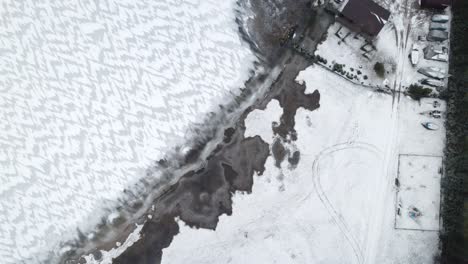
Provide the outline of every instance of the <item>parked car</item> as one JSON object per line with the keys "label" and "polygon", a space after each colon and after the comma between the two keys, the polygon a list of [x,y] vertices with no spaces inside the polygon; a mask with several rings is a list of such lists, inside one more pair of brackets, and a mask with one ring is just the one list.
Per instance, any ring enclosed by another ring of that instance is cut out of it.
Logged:
{"label": "parked car", "polygon": [[421,80],[420,79],[421,84],[430,85],[428,86],[437,87],[435,88],[439,87],[443,87],[445,85],[443,81],[431,79],[426,78]]}
{"label": "parked car", "polygon": [[417,65],[417,64],[419,60],[419,49],[415,42],[412,47],[411,54],[410,53],[411,57],[411,62],[413,66]]}
{"label": "parked car", "polygon": [[420,73],[426,76],[436,79],[440,80],[445,78],[446,76],[446,71],[443,69],[436,67],[424,67],[426,68],[421,68],[417,71]]}
{"label": "parked car", "polygon": [[421,123],[423,127],[429,130],[438,130],[439,128],[439,126],[431,122],[425,122]]}
{"label": "parked car", "polygon": [[436,111],[431,111],[429,114],[431,117],[436,118],[438,119],[442,117],[442,115],[440,111],[434,110]]}
{"label": "parked car", "polygon": [[447,15],[435,14],[437,15],[433,15],[431,20],[434,22],[444,23],[449,21],[449,16]]}
{"label": "parked car", "polygon": [[444,31],[448,30],[448,24],[444,23],[435,22],[431,22],[430,25],[430,30],[442,30]]}

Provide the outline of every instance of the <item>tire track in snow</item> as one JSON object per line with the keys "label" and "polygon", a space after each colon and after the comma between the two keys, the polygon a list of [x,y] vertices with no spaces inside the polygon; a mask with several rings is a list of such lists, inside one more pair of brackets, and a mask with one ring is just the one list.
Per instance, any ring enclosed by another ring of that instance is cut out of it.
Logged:
{"label": "tire track in snow", "polygon": [[[385,176],[386,174],[384,185],[377,187],[382,193],[379,203],[382,204],[387,194],[389,194],[387,186],[391,186],[393,178],[392,169],[392,159],[398,152],[396,145],[399,141],[398,131],[399,129],[399,103],[401,99],[401,91],[404,72],[407,62],[405,54],[407,54],[408,44],[411,31],[411,24],[410,18],[412,14],[411,9],[412,1],[405,0],[404,5],[399,4],[398,3],[394,9],[400,16],[395,17],[393,22],[396,38],[396,44],[398,48],[396,56],[397,56],[397,69],[393,87],[392,106],[392,120],[390,136],[389,135],[390,141],[385,151],[384,164]],[[368,253],[366,254],[365,263],[375,263],[376,250],[378,246],[377,241],[369,241],[366,247]],[[377,232],[377,228],[383,222],[381,213],[376,213],[370,225],[368,235]],[[396,102],[395,100],[395,93],[399,93]],[[383,211],[381,207],[379,211]]]}
{"label": "tire track in snow", "polygon": [[398,86],[398,102],[401,98],[401,92],[403,77],[405,69],[407,62],[405,54],[407,54],[407,50],[408,42],[411,31],[411,24],[409,20],[412,14],[411,9],[411,1],[406,0],[402,7],[403,11],[403,15],[402,19],[403,19],[401,27],[399,30],[401,37],[399,40],[398,58],[397,69],[396,83]]}
{"label": "tire track in snow", "polygon": [[[396,46],[398,47],[396,57],[397,57],[396,74],[393,84],[392,101],[392,107],[395,103],[395,94],[398,93],[396,100],[400,102],[402,90],[401,92],[402,85],[403,75],[407,63],[405,54],[407,53],[408,42],[411,30],[411,23],[408,22],[413,12],[411,12],[412,8],[411,7],[412,1],[405,0],[404,3],[395,3],[395,5],[389,7],[393,13],[398,14],[392,18],[392,27],[395,31]],[[400,18],[401,20],[396,19]]]}
{"label": "tire track in snow", "polygon": [[339,213],[339,211],[335,208],[325,192],[321,184],[319,165],[321,158],[328,156],[340,151],[355,149],[368,151],[376,155],[381,156],[381,151],[374,145],[363,142],[347,142],[343,143],[337,144],[323,150],[319,153],[313,163],[312,172],[314,190],[317,194],[320,200],[327,210],[335,223],[343,234],[350,245],[359,264],[360,263],[364,263],[364,252],[357,238],[352,233],[345,220]]}

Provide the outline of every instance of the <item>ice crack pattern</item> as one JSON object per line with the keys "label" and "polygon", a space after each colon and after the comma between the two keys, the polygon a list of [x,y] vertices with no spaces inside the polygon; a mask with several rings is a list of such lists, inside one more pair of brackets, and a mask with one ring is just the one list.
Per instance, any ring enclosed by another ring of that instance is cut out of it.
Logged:
{"label": "ice crack pattern", "polygon": [[143,173],[149,163],[161,157],[170,146],[183,141],[191,124],[226,100],[239,92],[255,57],[239,38],[235,22],[234,1],[198,0],[146,0],[40,1],[13,0],[0,2],[0,182],[0,258],[5,264],[18,262],[39,263],[43,261],[41,253],[73,232],[76,227],[84,228],[100,213],[98,209],[114,200],[128,183]]}

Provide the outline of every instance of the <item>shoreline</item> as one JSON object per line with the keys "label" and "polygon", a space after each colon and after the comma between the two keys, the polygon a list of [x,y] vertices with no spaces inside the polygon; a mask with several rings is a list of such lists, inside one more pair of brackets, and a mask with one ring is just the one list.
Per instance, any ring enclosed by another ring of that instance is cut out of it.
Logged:
{"label": "shoreline", "polygon": [[[286,47],[275,49],[267,49],[266,60],[271,69],[281,69],[271,77],[263,75],[250,79],[247,83],[246,93],[248,97],[261,82],[268,91],[259,94],[251,105],[246,106],[245,110],[228,126],[219,129],[214,133],[219,135],[211,137],[198,148],[188,153],[185,160],[194,165],[179,178],[173,178],[169,187],[160,195],[151,199],[152,209],[144,211],[137,222],[142,223],[141,238],[115,259],[115,263],[145,263],[149,261],[159,264],[163,257],[163,249],[170,246],[174,237],[179,233],[180,220],[190,227],[215,230],[220,216],[232,214],[232,195],[239,191],[248,196],[252,191],[254,173],[261,175],[265,169],[266,159],[272,155],[278,168],[282,161],[288,161],[293,168],[300,158],[301,153],[288,147],[302,135],[297,135],[295,128],[295,118],[297,110],[301,108],[313,111],[319,107],[320,95],[317,90],[309,94],[305,93],[305,85],[296,83],[297,74],[313,64],[300,54]],[[272,127],[273,132],[277,137],[273,143],[269,145],[259,137],[245,137],[245,120],[248,114],[255,110],[264,110],[272,99],[278,100],[282,110],[281,121]],[[319,15],[328,16],[322,8],[315,17],[316,23],[309,22],[312,28],[304,27],[295,32],[304,35],[315,41],[312,50],[316,50],[321,37],[327,30],[321,23],[327,24],[319,19]],[[195,162],[204,159],[202,153],[206,153],[206,159],[201,167]],[[282,55],[278,58],[272,55],[281,50]],[[99,259],[99,253],[88,251],[83,254],[93,253]],[[102,249],[107,249],[116,240],[113,240]],[[398,142],[392,142],[394,148],[398,150]],[[264,83],[265,79],[273,81],[271,85]],[[395,87],[393,94],[402,92]],[[251,31],[240,31],[241,35]],[[256,46],[252,40],[249,45]],[[164,165],[166,161],[161,161],[160,165]],[[212,149],[206,146],[211,143]],[[330,18],[328,25],[334,20]],[[248,35],[243,35],[243,40]]]}
{"label": "shoreline", "polygon": [[[297,144],[301,159],[298,168],[287,162],[284,146],[276,133],[271,139],[271,132],[267,124],[273,122],[273,132],[284,110],[275,103],[269,106],[267,111],[257,111],[249,125],[252,130],[249,135],[254,136],[259,135],[272,145],[273,157],[269,157],[269,165],[264,175],[255,178],[257,191],[253,191],[251,195],[237,194],[236,205],[238,214],[223,218],[215,232],[202,232],[188,226],[182,229],[180,234],[166,251],[171,262],[183,263],[192,258],[190,252],[200,251],[200,255],[192,256],[195,262],[212,263],[243,259],[241,255],[257,258],[257,252],[265,248],[272,256],[260,263],[271,263],[284,257],[284,253],[291,253],[290,257],[298,261],[298,255],[313,255],[318,259],[335,259],[328,254],[321,254],[324,250],[318,243],[325,244],[326,238],[342,240],[347,243],[333,243],[337,247],[344,244],[344,260],[329,263],[345,263],[354,251],[357,263],[392,263],[397,260],[409,263],[413,259],[418,259],[417,263],[431,263],[438,255],[438,239],[441,169],[445,135],[443,120],[430,119],[442,128],[437,132],[426,131],[420,124],[430,118],[419,114],[434,109],[434,100],[426,98],[418,102],[406,96],[390,96],[360,89],[317,67],[311,67],[298,78],[299,83],[309,82],[309,94],[318,89],[325,103],[316,111],[307,111],[301,107],[298,118],[299,140]],[[344,183],[358,186],[361,177],[367,176],[369,181],[363,184],[377,192],[371,206],[362,208],[358,207],[360,194],[347,192],[327,192],[321,186],[319,168],[334,169],[319,164],[321,155],[328,155],[340,151],[356,151],[356,155],[350,155],[334,162],[347,164],[348,159],[355,159],[356,164],[365,163],[369,160],[361,157],[363,152],[383,154],[384,158],[371,163],[383,162],[383,166],[369,168],[383,170],[377,173],[341,171],[335,175],[324,173],[323,181],[329,184],[330,176],[336,177],[333,187],[352,177],[357,177],[354,182]],[[311,229],[307,234],[307,243],[295,251],[285,244],[294,244],[297,233],[290,234],[289,222],[301,222],[292,225],[300,226],[299,230]],[[314,185],[321,201],[314,200],[304,205],[311,196],[311,183],[307,181],[312,160]],[[326,218],[313,223],[320,216],[326,217],[320,209],[320,201],[324,204],[336,225],[330,228]],[[419,222],[411,218],[409,205],[420,207],[424,213]],[[404,69],[406,46],[398,51],[400,68]],[[361,223],[368,221],[363,231],[346,221],[357,221]],[[437,100],[440,105],[439,111],[445,111],[445,101]],[[298,193],[294,185],[300,177],[301,182]],[[323,233],[311,232],[322,228],[330,231]],[[342,231],[335,236],[331,229],[338,228]],[[254,238],[267,239],[266,246]],[[412,173],[417,173],[418,181],[412,181]],[[399,93],[401,85],[397,82],[394,87]],[[371,182],[376,174],[380,176],[377,182]],[[308,260],[298,263],[313,263],[310,258],[303,258]],[[341,203],[346,208],[333,209]],[[279,215],[290,215],[294,217],[285,219]],[[400,175],[400,158],[404,170]],[[412,170],[413,161],[419,172]],[[362,101],[351,97],[358,94]],[[332,201],[342,197],[338,204]],[[293,192],[295,197],[285,198]],[[203,250],[209,245],[212,250]],[[399,204],[399,198],[405,200]]]}
{"label": "shoreline", "polygon": [[[173,230],[171,234],[163,234],[164,238],[157,239],[161,235],[157,233],[144,234],[146,230],[142,230],[142,235],[143,239],[138,241],[130,247],[125,252],[115,259],[115,263],[145,263],[141,260],[150,259],[156,263],[160,263],[162,256],[162,249],[169,247],[173,237],[177,235],[178,231],[177,223],[172,219],[179,218],[193,228],[215,229],[218,217],[224,214],[231,215],[231,210],[232,196],[234,192],[241,191],[249,193],[252,187],[254,171],[261,174],[263,170],[261,164],[265,163],[266,157],[270,155],[267,144],[257,137],[253,139],[258,142],[251,148],[241,148],[240,152],[246,154],[258,148],[259,144],[264,146],[261,156],[261,162],[249,168],[247,173],[242,173],[245,162],[233,167],[233,163],[240,161],[236,159],[229,161],[225,159],[230,156],[239,156],[239,151],[235,147],[233,152],[229,151],[229,146],[234,146],[239,145],[253,138],[244,138],[245,128],[244,122],[247,115],[255,109],[264,109],[270,100],[284,92],[287,87],[285,84],[295,84],[295,78],[302,68],[306,67],[307,62],[290,51],[285,49],[285,53],[280,61],[284,61],[286,65],[276,79],[265,97],[260,99],[257,103],[250,107],[244,112],[231,131],[226,130],[224,135],[229,134],[228,139],[237,139],[232,142],[225,140],[226,145],[215,150],[210,157],[206,166],[193,174],[190,173],[182,177],[175,186],[176,189],[181,181],[185,181],[185,176],[190,181],[195,178],[205,181],[212,176],[224,178],[226,179],[225,183],[221,185],[225,192],[221,197],[228,195],[227,200],[218,201],[221,205],[219,209],[214,209],[213,204],[210,209],[215,211],[214,216],[204,219],[207,215],[197,216],[194,221],[193,217],[194,212],[190,208],[178,209],[176,214],[170,214],[170,220],[161,215],[161,210],[157,210],[157,206],[165,202],[161,201],[155,202],[157,215],[151,216],[153,228],[147,228],[153,230],[162,230],[159,224],[167,225],[166,221],[171,222],[167,227],[172,226]],[[163,200],[179,199],[171,196],[181,196],[193,187],[188,187],[183,187],[178,194],[176,190],[169,192]],[[241,177],[228,184],[230,176],[230,172]],[[219,170],[219,162],[220,160],[225,168],[224,173]],[[200,193],[200,199],[203,200],[203,195],[207,196],[206,193]],[[163,245],[159,244],[161,240],[166,241]],[[213,199],[213,193],[209,193],[210,198]],[[226,162],[231,165],[227,165],[228,169],[226,172]],[[293,65],[291,70],[287,65]],[[164,206],[166,210],[171,206]],[[194,186],[198,185],[195,179]],[[192,211],[189,215],[185,213]],[[160,246],[155,247],[155,243]]]}
{"label": "shoreline", "polygon": [[[255,109],[263,108],[266,107],[266,103],[271,100],[274,96],[278,96],[285,89],[283,85],[288,82],[295,83],[294,80],[300,70],[297,70],[300,65],[305,68],[307,63],[301,58],[297,57],[297,55],[292,53],[288,48],[280,48],[281,52],[283,55],[276,60],[278,65],[290,65],[294,64],[292,67],[296,70],[288,69],[291,67],[281,66],[271,67],[271,72],[277,77],[269,78],[262,74],[256,77],[253,77],[247,81],[247,86],[252,87],[249,89],[245,89],[239,98],[247,98],[252,93],[251,90],[258,89],[259,86],[264,86],[267,88],[271,86],[276,88],[269,88],[268,95],[262,96],[253,100],[257,101],[251,105],[253,106],[247,106],[247,110],[242,113],[235,126],[234,132],[230,132],[232,138],[233,134],[235,134],[239,137],[236,144],[239,144],[244,141],[243,136],[243,121],[247,115],[249,113]],[[151,224],[147,223],[156,223],[156,225],[161,224],[168,227],[167,230],[171,230],[172,235],[168,234],[163,234],[163,237],[172,236],[176,235],[177,229],[174,221],[172,220],[177,216],[173,213],[169,213],[169,217],[167,214],[161,213],[161,210],[156,210],[158,215],[162,214],[162,217],[152,213],[151,210],[146,210],[141,215],[136,222],[143,224],[143,227],[141,237],[137,242],[123,253],[116,261],[123,261],[122,258],[128,258],[130,254],[131,256],[133,251],[138,251],[138,255],[142,253],[140,251],[146,247],[150,247],[155,243],[162,243],[159,241],[168,241],[162,245],[169,245],[170,241],[165,238],[160,238],[161,234],[155,234]],[[172,177],[174,183],[170,184],[168,189],[164,190],[161,195],[157,195],[157,198],[151,199],[154,206],[157,206],[163,200],[172,195],[179,185],[180,181],[185,178],[191,178],[198,173],[200,173],[202,169],[196,169],[197,165],[191,169],[186,169],[188,172],[176,180]],[[220,144],[212,143],[216,136],[212,136],[207,139],[203,146],[194,152],[189,153],[190,158],[185,162],[198,160],[202,157],[201,153],[207,153],[209,159],[223,148]],[[101,255],[90,248],[87,250],[83,250],[84,246],[73,246],[77,250],[70,251],[71,255],[64,255],[61,260],[62,262],[69,261],[66,263],[80,263],[83,259],[82,257],[91,253],[98,257]],[[123,225],[125,227],[118,227],[122,231],[118,237],[120,239],[107,241],[96,248],[99,249],[107,250],[114,247],[112,246],[117,242],[121,243],[123,239],[129,235],[134,229],[133,225],[134,221],[130,223]],[[149,245],[141,246],[143,245],[138,246],[139,242],[143,241],[142,238],[152,237]],[[156,258],[159,253],[152,246],[152,251],[145,254],[150,254],[146,257]],[[224,129],[217,128],[218,132],[214,132],[213,134],[217,134],[222,133]],[[165,166],[166,160],[161,160],[159,165]],[[210,228],[214,228],[213,223],[204,226]],[[249,176],[250,182],[253,175],[253,171],[251,171]],[[212,146],[213,151],[209,150],[208,144],[214,145]],[[279,73],[275,73],[275,69],[282,69]],[[272,84],[268,84],[268,80],[274,80]],[[183,210],[178,209],[179,213],[177,214],[181,214]],[[311,20],[312,15],[311,14],[307,20]],[[297,62],[294,58],[296,55],[296,59],[302,62]],[[226,127],[233,127],[229,123]],[[254,168],[258,169],[259,165],[257,164]],[[151,219],[148,219],[148,215],[152,215]],[[288,80],[284,81],[285,76],[287,76]],[[165,210],[171,206],[165,206]],[[224,135],[229,129],[224,131]],[[140,208],[145,208],[145,206],[140,206]],[[221,213],[214,218],[216,218],[223,213]],[[279,50],[273,49],[273,52]],[[270,64],[273,59],[270,58]],[[224,213],[230,213],[224,210]],[[132,259],[133,262],[138,260]],[[245,34],[242,38],[246,38]],[[272,90],[276,90],[276,92],[272,92]],[[204,227],[201,224],[199,227]],[[190,220],[186,221],[190,223]],[[301,64],[297,65],[295,63]],[[128,261],[128,259],[123,262]],[[262,85],[258,84],[262,83]]]}

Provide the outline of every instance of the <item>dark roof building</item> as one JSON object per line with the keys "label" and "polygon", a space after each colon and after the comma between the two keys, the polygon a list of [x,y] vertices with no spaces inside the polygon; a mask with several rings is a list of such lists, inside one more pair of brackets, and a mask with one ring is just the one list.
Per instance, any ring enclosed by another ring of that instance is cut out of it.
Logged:
{"label": "dark roof building", "polygon": [[376,37],[390,17],[390,12],[371,0],[349,0],[337,18],[339,22],[343,24],[347,27],[354,31],[362,33],[369,39]]}
{"label": "dark roof building", "polygon": [[452,4],[452,0],[419,0],[420,6],[424,8],[443,9],[444,9]]}

